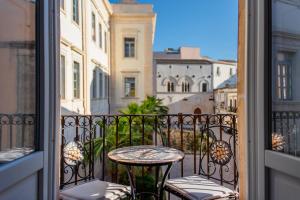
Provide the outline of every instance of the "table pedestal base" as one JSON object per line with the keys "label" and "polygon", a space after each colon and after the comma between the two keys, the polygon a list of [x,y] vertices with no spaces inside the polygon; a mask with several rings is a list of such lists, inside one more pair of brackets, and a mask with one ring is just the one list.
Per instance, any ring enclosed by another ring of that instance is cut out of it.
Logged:
{"label": "table pedestal base", "polygon": [[[131,199],[134,200],[138,199],[138,196],[141,196],[141,198],[143,194],[148,195],[154,196],[156,200],[162,200],[163,198],[163,194],[165,183],[166,180],[169,174],[173,164],[169,164],[167,167],[166,171],[165,171],[162,179],[160,183],[156,185],[157,188],[156,193],[146,192],[137,192],[136,187],[134,183],[134,180],[133,175],[131,171],[131,167],[130,166],[126,166],[126,170],[128,175],[131,189]],[[160,166],[156,166],[157,168],[162,166],[158,165]]]}

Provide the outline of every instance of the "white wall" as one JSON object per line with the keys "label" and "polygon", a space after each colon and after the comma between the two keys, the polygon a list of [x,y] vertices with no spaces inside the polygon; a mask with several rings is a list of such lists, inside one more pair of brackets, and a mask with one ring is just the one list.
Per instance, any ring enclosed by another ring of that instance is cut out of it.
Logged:
{"label": "white wall", "polygon": [[[93,1],[91,0],[86,2],[86,16],[87,14],[86,23],[86,40],[87,50],[86,54],[87,58],[87,99],[88,103],[87,109],[89,113],[94,114],[108,114],[109,110],[109,102],[107,97],[104,97],[105,90],[109,90],[105,86],[104,82],[105,80],[104,76],[106,75],[110,76],[110,26],[109,22],[110,18],[110,13],[105,6],[104,1]],[[101,86],[97,77],[96,81],[97,83],[96,90],[100,91],[100,87],[102,87],[103,95],[93,99],[92,93],[93,89],[93,72],[96,68],[103,73],[103,80]],[[96,42],[92,38],[92,11],[96,17]],[[99,23],[101,24],[102,30],[102,46],[100,46]],[[106,41],[107,45],[107,51],[105,51],[105,31],[107,35]]]}
{"label": "white wall", "polygon": [[[169,107],[169,113],[173,114],[182,113],[194,113],[195,108],[200,108],[203,113],[213,113],[213,102],[209,100],[212,96],[212,64],[204,64],[200,60],[198,64],[174,64],[171,62],[168,64],[157,64],[154,66],[156,72],[153,77],[156,83],[156,87],[155,91],[157,98],[163,99],[163,104]],[[182,82],[188,81],[190,85],[190,92],[182,92]],[[168,83],[169,81],[174,83],[175,87],[175,92],[168,92]],[[208,83],[208,92],[202,92],[202,83]]]}
{"label": "white wall", "polygon": [[[214,63],[213,64],[213,89],[215,89],[222,83],[226,80],[230,78],[233,74],[234,76],[237,72],[237,67],[236,63],[228,63],[216,62]],[[220,72],[218,75],[217,71],[219,67]],[[230,68],[232,71],[232,75],[230,73]]]}
{"label": "white wall", "polygon": [[[127,106],[130,102],[136,102],[138,103],[144,100],[146,96],[153,95],[152,72],[152,53],[155,25],[155,14],[152,9],[153,6],[148,4],[112,4],[113,14],[111,20],[111,31],[112,35],[111,39],[112,57],[112,78],[111,83],[112,111],[116,112],[120,109]],[[131,58],[124,58],[124,38],[126,37],[135,38],[135,57]],[[125,97],[124,87],[124,81],[125,77],[133,77],[136,79],[135,86],[136,84],[135,97]]]}
{"label": "white wall", "polygon": [[[61,54],[65,56],[66,60],[65,69],[66,67],[65,78],[65,90],[66,92],[65,99],[61,99],[62,110],[62,114],[73,114],[77,113],[82,114],[108,114],[109,110],[109,99],[104,97],[98,98],[92,98],[93,84],[93,70],[97,68],[103,72],[103,75],[110,75],[110,25],[109,23],[111,12],[107,4],[106,0],[97,1],[91,0],[80,1],[79,17],[80,21],[78,26],[72,19],[72,1],[65,1],[65,10],[61,10],[60,14],[61,24]],[[73,61],[76,61],[80,63],[80,99],[74,99],[73,94]],[[96,17],[96,42],[92,38],[92,13],[93,11]],[[99,23],[101,23],[102,29],[102,48],[99,44]],[[107,34],[107,51],[105,51],[105,31]],[[100,86],[103,87],[103,94],[107,88],[104,88],[104,76],[103,77],[103,84]],[[96,90],[99,90],[100,85],[97,79],[97,86]],[[82,8],[86,8],[83,11]]]}
{"label": "white wall", "polygon": [[175,91],[176,92],[182,93],[182,84],[181,86],[182,81],[186,80],[190,81],[190,86],[191,92],[197,92],[195,93],[201,92],[200,86],[203,82],[208,83],[208,92],[212,92],[212,68],[211,64],[175,64],[169,63],[171,64],[156,64],[156,73],[154,79],[156,79],[156,92],[158,93],[163,92],[167,92],[167,81],[173,81],[173,79],[176,84]]}

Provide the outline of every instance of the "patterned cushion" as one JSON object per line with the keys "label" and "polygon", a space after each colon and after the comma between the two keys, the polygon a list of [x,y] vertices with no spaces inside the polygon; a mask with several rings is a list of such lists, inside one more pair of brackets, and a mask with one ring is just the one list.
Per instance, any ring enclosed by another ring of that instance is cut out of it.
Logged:
{"label": "patterned cushion", "polygon": [[130,187],[112,183],[100,181],[101,180],[95,180],[64,190],[60,192],[60,198],[64,200],[116,200],[126,198],[130,193]]}
{"label": "patterned cushion", "polygon": [[206,179],[199,176],[191,176],[187,177],[179,178],[167,180],[165,186],[166,189],[172,192],[172,191],[179,194],[184,197],[191,200],[202,200],[223,199],[227,199],[230,197],[234,197],[235,195],[234,191]]}

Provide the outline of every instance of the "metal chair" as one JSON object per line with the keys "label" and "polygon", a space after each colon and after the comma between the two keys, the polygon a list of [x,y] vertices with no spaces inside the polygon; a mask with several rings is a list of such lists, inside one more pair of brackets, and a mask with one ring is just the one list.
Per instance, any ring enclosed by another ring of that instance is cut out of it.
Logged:
{"label": "metal chair", "polygon": [[[59,194],[59,198],[63,200],[117,200],[126,198],[130,196],[130,187],[122,185],[98,180],[94,178],[94,160],[92,151],[93,147],[88,146],[92,144],[90,141],[87,145],[82,145],[82,143],[77,140],[73,141],[66,144],[63,142],[62,146],[61,157],[61,190]],[[64,189],[64,187],[75,184],[77,185]],[[88,161],[84,161],[84,154],[85,156]],[[69,175],[69,178],[65,178],[65,175]]]}
{"label": "metal chair", "polygon": [[[98,199],[105,200],[115,200],[122,199],[126,198],[130,196],[130,187],[112,183],[101,181],[96,179],[89,182],[78,185],[61,191],[60,194],[60,198],[63,200],[100,200]],[[104,193],[104,198],[103,196]]]}
{"label": "metal chair", "polygon": [[[166,181],[164,189],[169,192],[183,199],[190,200],[200,200],[223,199],[238,199],[238,194],[237,190],[238,174],[236,160],[236,151],[235,147],[237,139],[236,136],[236,130],[232,124],[227,124],[224,119],[214,119],[213,123],[210,123],[210,119],[207,119],[207,124],[200,129],[200,134],[199,145],[200,149],[198,174],[196,175],[178,178],[170,179]],[[222,186],[225,184],[233,189]],[[217,139],[215,132],[219,134]]]}

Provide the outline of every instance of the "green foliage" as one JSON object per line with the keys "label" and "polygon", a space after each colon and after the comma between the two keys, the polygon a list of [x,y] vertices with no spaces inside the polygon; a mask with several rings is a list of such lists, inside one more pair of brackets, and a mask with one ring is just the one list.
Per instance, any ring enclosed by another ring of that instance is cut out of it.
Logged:
{"label": "green foliage", "polygon": [[[168,107],[164,106],[161,99],[156,99],[158,98],[148,96],[140,105],[136,103],[131,103],[125,108],[119,111],[120,115],[115,117],[112,121],[110,120],[109,124],[103,120],[98,121],[96,125],[102,128],[105,132],[105,137],[101,137],[94,139],[94,157],[104,159],[102,156],[103,150],[106,153],[118,147],[119,148],[134,145],[141,145],[144,140],[144,144],[153,144],[152,136],[155,130],[155,123],[159,129],[160,125],[162,122],[162,115],[168,114]],[[155,181],[152,172],[152,168],[148,168],[142,177],[142,168],[135,168],[134,173],[136,178],[137,190],[150,191],[155,191]],[[129,185],[125,167],[119,164],[118,171],[118,178],[120,183]],[[109,165],[113,166],[113,164],[109,161]],[[109,167],[113,171],[114,167]],[[130,132],[131,134],[131,144],[130,141]],[[139,116],[136,115],[143,115],[145,117]]]}
{"label": "green foliage", "polygon": [[[117,148],[128,146],[130,145],[130,129],[131,131],[131,145],[142,145],[142,141],[143,131],[144,133],[144,144],[152,144],[152,134],[154,130],[155,119],[159,125],[161,122],[159,115],[165,115],[168,113],[168,107],[162,105],[162,100],[155,97],[148,97],[139,105],[136,103],[130,103],[127,108],[120,110],[121,115],[113,120],[109,125],[106,125],[104,121],[98,121],[97,124],[99,126],[103,129],[105,129],[105,138],[101,137],[94,139],[94,154],[96,158],[100,157],[103,150],[103,139],[105,143],[105,149],[107,152],[112,150],[117,147]],[[145,116],[144,118],[141,116],[133,116],[135,115],[139,115],[141,114],[158,115],[158,117],[152,116]],[[127,116],[129,115],[134,115],[131,117]],[[118,134],[118,142],[116,137]]]}

